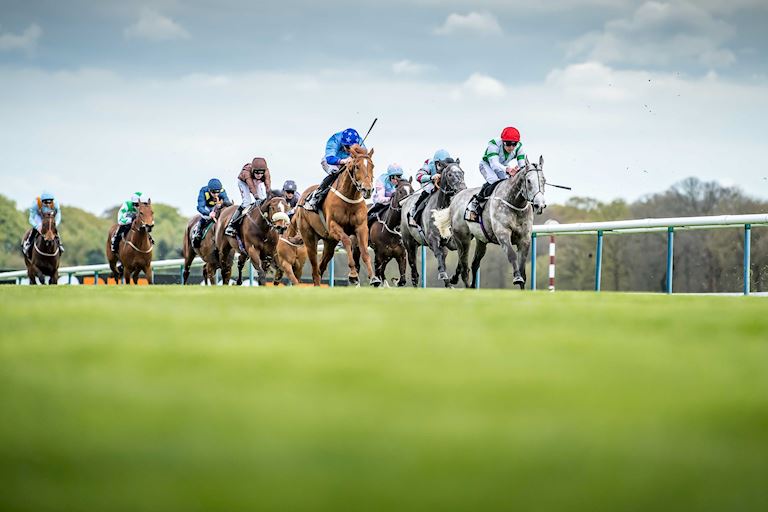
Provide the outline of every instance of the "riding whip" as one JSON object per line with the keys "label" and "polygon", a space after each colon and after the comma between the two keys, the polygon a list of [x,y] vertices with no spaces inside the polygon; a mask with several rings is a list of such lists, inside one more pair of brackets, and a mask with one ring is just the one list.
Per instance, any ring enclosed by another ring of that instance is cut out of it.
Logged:
{"label": "riding whip", "polygon": [[379,118],[375,118],[362,141],[364,143],[371,131],[376,123],[378,119]]}
{"label": "riding whip", "polygon": [[552,187],[568,190],[572,190],[572,188],[567,186],[558,185],[547,182],[546,185]]}

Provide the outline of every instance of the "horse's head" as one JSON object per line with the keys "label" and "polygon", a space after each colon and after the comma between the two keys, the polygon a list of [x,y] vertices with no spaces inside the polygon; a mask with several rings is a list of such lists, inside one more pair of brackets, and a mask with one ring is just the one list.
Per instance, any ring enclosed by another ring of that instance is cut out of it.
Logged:
{"label": "horse's head", "polygon": [[464,172],[461,168],[458,160],[448,159],[440,174],[441,174],[439,185],[444,194],[448,196],[452,196],[462,190],[466,189],[466,185],[464,179]]}
{"label": "horse's head", "polygon": [[277,232],[281,235],[286,231],[290,223],[290,219],[287,213],[289,211],[290,207],[286,201],[282,196],[275,196],[266,203],[266,217]]}
{"label": "horse's head", "polygon": [[41,233],[45,242],[54,242],[57,232],[55,217],[55,213],[52,211],[48,211],[42,214],[42,229]]}
{"label": "horse's head", "polygon": [[151,232],[154,226],[153,210],[151,204],[151,199],[149,199],[145,202],[140,202],[138,208],[138,213],[135,220],[138,224],[138,228],[147,232]]}
{"label": "horse's head", "polygon": [[372,161],[374,150],[367,151],[365,148],[356,144],[350,148],[350,158],[353,160],[346,166],[349,172],[353,183],[357,190],[367,199],[371,197],[373,188],[374,170],[374,165]]}
{"label": "horse's head", "polygon": [[534,210],[537,214],[541,214],[546,207],[546,202],[544,194],[546,181],[543,172],[543,156],[540,156],[538,165],[530,163],[526,157],[526,167],[519,172],[525,173],[522,178],[524,181],[522,185],[521,193],[524,199],[533,205]]}
{"label": "horse's head", "polygon": [[390,200],[390,204],[393,209],[400,210],[400,203],[413,192],[412,182],[412,178],[408,179],[400,179]]}

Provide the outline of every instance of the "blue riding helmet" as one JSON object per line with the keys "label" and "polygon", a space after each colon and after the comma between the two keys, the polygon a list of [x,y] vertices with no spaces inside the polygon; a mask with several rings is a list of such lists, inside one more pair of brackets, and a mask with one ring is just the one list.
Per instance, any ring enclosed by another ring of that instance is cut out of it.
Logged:
{"label": "blue riding helmet", "polygon": [[360,136],[356,130],[351,128],[348,128],[342,132],[341,143],[346,146],[351,146],[355,144],[359,144],[362,142]]}
{"label": "blue riding helmet", "polygon": [[403,171],[402,167],[398,164],[397,163],[393,163],[388,166],[387,171],[387,175],[388,177],[397,176],[401,176],[403,175]]}
{"label": "blue riding helmet", "polygon": [[43,201],[53,200],[55,199],[53,194],[49,192],[43,192],[40,197],[40,200]]}
{"label": "blue riding helmet", "polygon": [[296,183],[292,180],[288,180],[284,183],[283,187],[283,191],[286,192],[295,192],[297,191],[297,187]]}
{"label": "blue riding helmet", "polygon": [[439,161],[443,162],[451,157],[447,150],[443,149],[440,149],[435,152],[433,159],[433,161]]}
{"label": "blue riding helmet", "polygon": [[214,178],[209,180],[208,185],[208,189],[211,190],[216,190],[220,191],[223,187],[221,181],[218,179]]}

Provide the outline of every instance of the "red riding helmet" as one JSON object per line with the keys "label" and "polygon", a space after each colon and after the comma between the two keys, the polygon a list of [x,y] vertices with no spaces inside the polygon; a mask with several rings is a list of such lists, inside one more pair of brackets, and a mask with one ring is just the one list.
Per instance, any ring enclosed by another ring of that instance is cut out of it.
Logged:
{"label": "red riding helmet", "polygon": [[507,127],[502,130],[501,137],[502,141],[520,142],[520,132],[516,128],[512,127]]}

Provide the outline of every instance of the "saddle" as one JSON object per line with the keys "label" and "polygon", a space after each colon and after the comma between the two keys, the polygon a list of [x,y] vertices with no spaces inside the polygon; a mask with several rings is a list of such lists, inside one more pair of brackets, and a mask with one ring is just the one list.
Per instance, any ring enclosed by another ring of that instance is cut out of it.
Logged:
{"label": "saddle", "polygon": [[[482,224],[482,218],[485,207],[494,190],[503,180],[499,180],[491,184],[487,183],[482,186],[480,191],[475,195],[467,206],[464,213],[464,219],[469,222],[477,222]],[[475,210],[472,209],[472,201],[476,204]],[[472,218],[473,213],[477,214],[477,218]]]}

